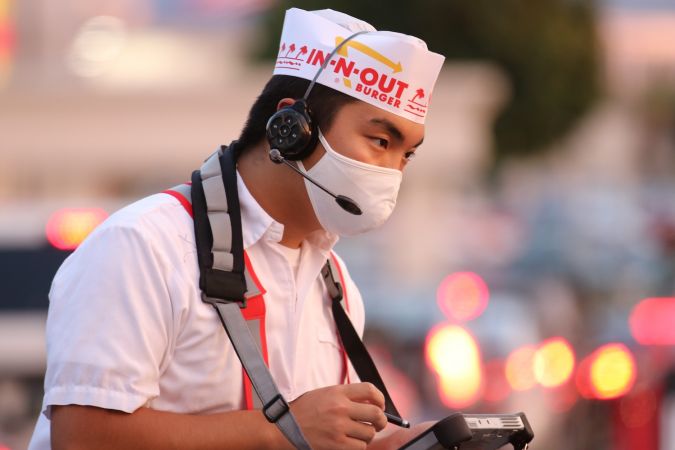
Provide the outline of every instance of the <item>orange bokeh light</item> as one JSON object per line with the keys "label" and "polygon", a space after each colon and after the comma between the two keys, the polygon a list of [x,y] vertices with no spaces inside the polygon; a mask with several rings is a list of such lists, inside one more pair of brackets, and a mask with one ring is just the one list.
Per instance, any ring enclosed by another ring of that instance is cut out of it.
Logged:
{"label": "orange bokeh light", "polygon": [[429,332],[425,346],[425,352],[427,364],[439,377],[439,394],[444,404],[451,408],[461,408],[471,405],[478,399],[483,381],[481,359],[479,347],[473,336],[465,329],[456,325],[445,325],[436,327]]}
{"label": "orange bokeh light", "polygon": [[437,291],[437,302],[441,310],[450,320],[465,321],[471,320],[481,315],[487,306],[489,298],[489,291],[487,286],[480,276],[472,272],[457,272],[446,277],[441,283]]}
{"label": "orange bokeh light", "polygon": [[590,377],[591,387],[595,398],[602,399],[612,399],[620,397],[626,394],[633,387],[636,377],[636,366],[634,358],[631,352],[623,344],[615,343],[611,343],[598,348],[592,355],[590,367]]}
{"label": "orange bokeh light", "polygon": [[572,375],[575,365],[575,358],[573,350],[568,341],[563,338],[557,337],[546,340],[542,344],[536,351],[534,358],[534,370],[535,380],[544,387],[551,388],[559,386],[568,381]]}
{"label": "orange bokeh light", "polygon": [[512,352],[507,358],[505,365],[505,375],[508,382],[512,389],[518,391],[523,391],[533,388],[537,382],[534,375],[534,357],[536,350],[534,346],[523,346]]}
{"label": "orange bokeh light", "polygon": [[109,216],[104,210],[96,208],[88,208],[86,209],[65,209],[59,210],[52,214],[47,223],[46,228],[46,235],[49,242],[58,249],[63,250],[73,250],[102,222]]}

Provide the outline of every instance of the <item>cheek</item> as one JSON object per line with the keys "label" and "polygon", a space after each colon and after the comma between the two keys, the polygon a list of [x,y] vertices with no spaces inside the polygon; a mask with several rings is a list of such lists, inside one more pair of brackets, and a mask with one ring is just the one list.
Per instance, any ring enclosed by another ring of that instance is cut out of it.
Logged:
{"label": "cheek", "polygon": [[380,166],[387,164],[386,159],[386,151],[380,151],[373,147],[371,143],[361,135],[356,134],[351,136],[338,136],[331,138],[327,137],[332,148],[337,152],[348,158],[356,160],[365,163]]}

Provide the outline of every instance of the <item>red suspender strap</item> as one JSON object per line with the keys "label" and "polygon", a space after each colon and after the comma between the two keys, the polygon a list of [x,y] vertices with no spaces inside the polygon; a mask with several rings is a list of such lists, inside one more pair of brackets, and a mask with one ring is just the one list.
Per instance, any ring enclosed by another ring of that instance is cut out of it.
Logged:
{"label": "red suspender strap", "polygon": [[[259,339],[262,355],[266,365],[269,367],[268,351],[267,346],[265,317],[266,311],[264,297],[265,291],[253,269],[246,251],[244,251],[245,264],[248,271],[257,287],[260,294],[246,299],[246,308],[241,309],[244,319],[248,321],[258,320]],[[247,410],[257,409],[255,402],[256,398],[254,398],[253,387],[250,379],[242,367],[245,403]],[[258,408],[263,406],[259,404]]]}
{"label": "red suspender strap", "polygon": [[188,214],[192,217],[193,217],[193,213],[192,206],[190,202],[183,194],[177,191],[173,190],[166,190],[162,192],[169,195],[170,195],[177,199],[185,209]]}
{"label": "red suspender strap", "polygon": [[[246,321],[258,321],[259,339],[262,355],[265,362],[269,367],[265,320],[266,309],[264,299],[265,291],[253,269],[249,258],[246,252],[244,252],[245,263],[247,270],[260,293],[253,297],[247,298],[247,306],[242,311],[243,316]],[[256,399],[253,392],[253,388],[250,380],[242,366],[244,396],[246,409],[256,409]],[[331,252],[330,257],[337,268],[341,284],[343,288],[343,298],[345,310],[349,313],[349,303],[346,284],[342,268],[333,252]],[[191,202],[186,198],[185,194],[174,189],[170,189],[163,192],[176,198],[184,208],[189,215],[193,218],[193,212]],[[346,383],[350,383],[348,359],[344,346],[341,343],[341,353],[343,364],[343,370],[340,379]]]}
{"label": "red suspender strap", "polygon": [[[347,289],[347,284],[346,284],[341,266],[338,261],[336,255],[331,250],[330,257],[337,269],[341,285],[342,285],[344,307],[347,313],[349,313],[349,303]],[[341,341],[338,331],[336,329],[336,333],[338,334],[338,339],[341,343],[341,352],[343,364],[343,370],[342,375],[340,379],[343,380],[343,384],[350,384],[349,368],[348,357],[345,348]]]}
{"label": "red suspender strap", "polygon": [[[244,250],[245,265],[260,294],[247,298],[246,308],[242,308],[242,315],[246,321],[258,321],[257,328],[259,331],[259,339],[262,355],[265,362],[269,367],[268,353],[265,326],[265,316],[266,310],[264,300],[265,291],[253,269],[247,254]],[[244,398],[246,409],[256,409],[256,404],[257,397],[254,396],[253,387],[250,379],[242,366]],[[174,189],[170,189],[163,192],[176,198],[184,208],[189,215],[193,218],[193,212],[191,203],[186,197],[184,193]]]}

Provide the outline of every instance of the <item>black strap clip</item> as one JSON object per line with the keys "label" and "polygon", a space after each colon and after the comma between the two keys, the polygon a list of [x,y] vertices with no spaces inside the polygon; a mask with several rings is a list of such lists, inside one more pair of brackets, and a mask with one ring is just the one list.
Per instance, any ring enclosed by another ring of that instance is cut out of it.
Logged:
{"label": "black strap clip", "polygon": [[321,271],[322,275],[329,294],[331,298],[334,302],[340,302],[344,298],[344,294],[342,285],[336,278],[329,259],[325,264]]}
{"label": "black strap clip", "polygon": [[220,304],[237,303],[241,309],[245,309],[247,306],[246,297],[242,300],[229,300],[211,297],[207,296],[203,291],[201,297],[203,302],[216,306],[216,304]]}
{"label": "black strap clip", "polygon": [[289,405],[281,394],[277,394],[274,398],[271,399],[268,403],[263,406],[262,411],[267,420],[271,423],[275,423],[289,411]]}

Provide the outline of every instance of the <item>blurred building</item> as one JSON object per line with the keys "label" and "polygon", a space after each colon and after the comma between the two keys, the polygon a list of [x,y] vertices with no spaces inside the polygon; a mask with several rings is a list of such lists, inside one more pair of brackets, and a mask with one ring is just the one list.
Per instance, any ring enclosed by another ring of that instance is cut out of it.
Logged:
{"label": "blurred building", "polygon": [[[447,413],[449,403],[440,401],[438,380],[425,364],[424,343],[431,328],[450,324],[465,327],[478,344],[484,379],[496,380],[510,354],[527,354],[552,337],[565,337],[578,363],[606,343],[621,342],[634,352],[637,363],[635,395],[611,402],[585,400],[570,381],[561,388],[548,388],[534,381],[525,389],[485,385],[467,410],[526,410],[538,435],[534,448],[623,449],[615,442],[639,428],[650,433],[659,413],[654,389],[675,359],[671,345],[656,349],[638,343],[631,334],[627,317],[642,298],[673,295],[675,235],[675,183],[675,9],[670,1],[604,1],[598,24],[605,57],[605,97],[580,125],[542,157],[508,162],[492,173],[492,123],[510,95],[510,86],[495,64],[448,61],[439,80],[421,154],[407,170],[397,210],[382,231],[340,242],[339,247],[364,295],[369,319],[369,339],[390,378],[406,396],[405,408],[416,418],[432,418]],[[272,0],[152,0],[96,1],[0,0],[0,249],[45,245],[44,227],[52,212],[61,207],[100,206],[110,212],[127,202],[184,181],[211,151],[237,137],[251,103],[271,73],[271,66],[252,64],[247,57],[261,12]],[[27,359],[33,390],[9,378],[10,369],[0,366],[0,443],[18,447],[30,430],[40,395],[33,393],[44,365]],[[439,288],[449,275],[469,272],[480,275],[491,293],[484,315],[462,322],[446,315],[437,302]],[[643,405],[643,416],[624,413],[634,404]],[[23,354],[43,356],[41,350],[22,349]],[[0,306],[17,301],[0,295]]]}

